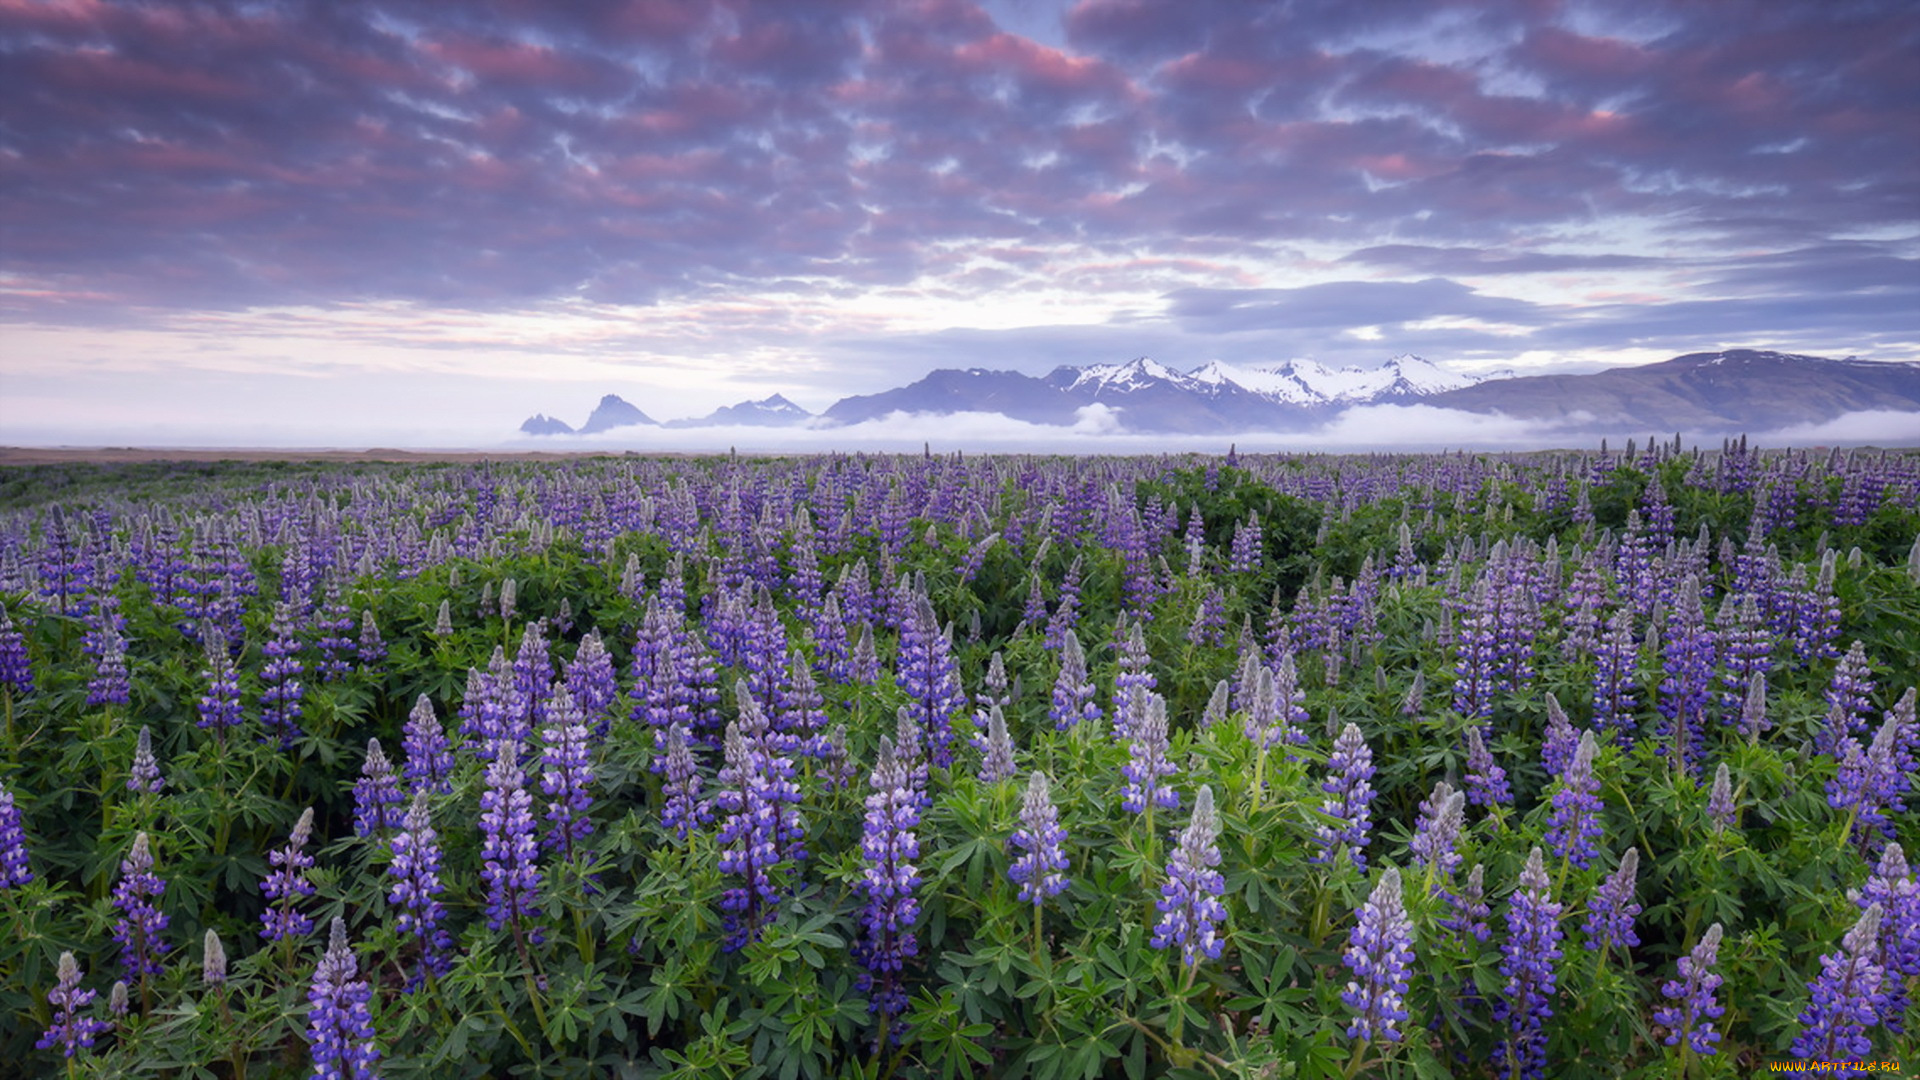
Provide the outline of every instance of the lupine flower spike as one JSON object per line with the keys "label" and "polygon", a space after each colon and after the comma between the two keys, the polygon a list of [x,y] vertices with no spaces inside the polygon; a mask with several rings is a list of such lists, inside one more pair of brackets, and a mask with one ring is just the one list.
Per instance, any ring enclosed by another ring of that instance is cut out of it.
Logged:
{"label": "lupine flower spike", "polygon": [[128,791],[158,794],[163,789],[165,782],[152,748],[152,737],[150,727],[143,725],[139,730],[135,751],[126,785]]}
{"label": "lupine flower spike", "polygon": [[139,980],[146,975],[162,974],[161,959],[168,947],[159,935],[169,926],[170,918],[160,911],[156,902],[166,891],[166,883],[154,873],[154,861],[147,832],[137,834],[129,853],[121,864],[121,878],[113,892],[113,904],[122,913],[115,923],[114,936],[121,946],[123,970],[129,980]]}
{"label": "lupine flower spike", "polygon": [[1638,946],[1639,940],[1634,929],[1634,921],[1642,907],[1633,901],[1639,859],[1638,848],[1628,848],[1614,873],[1608,876],[1594,892],[1585,924],[1586,948],[1595,951]]}
{"label": "lupine flower spike", "polygon": [[314,864],[314,858],[303,851],[311,835],[315,811],[309,806],[298,819],[285,846],[269,853],[269,860],[274,868],[262,882],[262,893],[271,903],[262,914],[262,939],[276,941],[305,936],[313,928],[312,919],[295,907],[301,898],[315,894],[315,886],[308,881],[306,873]]}
{"label": "lupine flower spike", "polygon": [[1519,886],[1510,901],[1507,942],[1502,946],[1503,959],[1500,968],[1507,981],[1493,1008],[1495,1019],[1506,1022],[1510,1034],[1505,1042],[1495,1047],[1495,1059],[1505,1065],[1503,1075],[1509,1079],[1534,1080],[1545,1075],[1547,1040],[1543,1022],[1553,1016],[1552,1003],[1556,982],[1554,963],[1562,956],[1558,944],[1562,936],[1558,923],[1563,905],[1553,901],[1540,847],[1534,847],[1520,876]]}
{"label": "lupine flower spike", "polygon": [[370,1008],[371,986],[366,980],[357,978],[357,960],[348,941],[344,918],[333,918],[329,947],[317,966],[310,991],[309,1038],[315,1080],[372,1080],[378,1075],[374,1067],[380,1056],[375,1044]]}
{"label": "lupine flower spike", "polygon": [[1872,1042],[1865,1032],[1877,1022],[1883,999],[1884,968],[1876,961],[1879,928],[1883,914],[1880,904],[1871,904],[1844,937],[1841,950],[1821,956],[1821,972],[1809,985],[1812,1000],[1797,1018],[1802,1030],[1789,1051],[1793,1057],[1828,1061],[1861,1059],[1872,1052]]}
{"label": "lupine flower spike", "polygon": [[1210,786],[1200,787],[1189,824],[1178,835],[1178,842],[1170,857],[1167,870],[1168,878],[1156,907],[1162,915],[1153,932],[1151,945],[1163,949],[1178,945],[1189,983],[1202,958],[1217,959],[1223,946],[1215,929],[1228,913],[1219,898],[1226,884],[1217,868],[1221,858],[1217,843],[1220,827]]}
{"label": "lupine flower spike", "polygon": [[81,1049],[92,1049],[97,1035],[110,1030],[111,1025],[91,1015],[88,1009],[97,996],[97,991],[79,987],[83,974],[72,952],[63,952],[58,962],[56,987],[47,995],[53,1014],[53,1021],[36,1045],[40,1049],[59,1048],[67,1059],[73,1059]]}
{"label": "lupine flower spike", "polygon": [[866,867],[862,887],[868,899],[863,919],[864,939],[856,951],[865,970],[857,984],[870,993],[869,1011],[880,1018],[882,1036],[893,1041],[899,1037],[898,1022],[910,1000],[901,978],[906,961],[918,953],[912,928],[920,907],[912,892],[921,880],[914,862],[920,854],[915,830],[920,820],[919,799],[909,786],[907,769],[898,757],[891,739],[881,736],[878,761],[870,779],[872,790],[867,798],[862,850]]}
{"label": "lupine flower spike", "polygon": [[1654,1009],[1653,1022],[1666,1031],[1664,1045],[1677,1046],[1684,1042],[1693,1053],[1703,1056],[1715,1055],[1721,1035],[1712,1024],[1724,1013],[1724,1007],[1716,1003],[1715,992],[1724,978],[1713,971],[1723,934],[1722,925],[1716,922],[1705,933],[1689,954],[1678,961],[1679,979],[1665,982],[1660,993],[1672,1003]]}
{"label": "lupine flower spike", "polygon": [[35,879],[30,866],[21,812],[15,801],[13,793],[0,781],[0,890],[27,885]]}
{"label": "lupine flower spike", "polygon": [[1351,933],[1343,960],[1352,976],[1341,996],[1344,1003],[1356,1013],[1346,1032],[1349,1039],[1373,1042],[1398,1042],[1403,1037],[1398,1025],[1409,1018],[1405,1005],[1409,968],[1413,955],[1413,925],[1404,905],[1399,870],[1388,867],[1359,912],[1358,923]]}
{"label": "lupine flower spike", "polygon": [[1018,852],[1009,869],[1009,878],[1019,885],[1019,901],[1033,905],[1034,947],[1037,956],[1040,939],[1041,908],[1047,898],[1063,892],[1071,883],[1065,874],[1069,861],[1063,847],[1066,837],[1051,799],[1047,773],[1036,770],[1031,775],[1023,797],[1018,826],[1010,839],[1010,847]]}

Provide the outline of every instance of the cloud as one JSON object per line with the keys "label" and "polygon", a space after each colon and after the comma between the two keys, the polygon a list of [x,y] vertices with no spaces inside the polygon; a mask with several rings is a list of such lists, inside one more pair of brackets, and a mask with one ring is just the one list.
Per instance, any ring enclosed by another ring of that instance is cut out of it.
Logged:
{"label": "cloud", "polygon": [[1851,413],[1820,424],[1799,424],[1766,433],[1758,438],[1763,445],[1803,446],[1808,444],[1829,445],[1879,445],[1908,447],[1920,445],[1920,412],[1875,410]]}

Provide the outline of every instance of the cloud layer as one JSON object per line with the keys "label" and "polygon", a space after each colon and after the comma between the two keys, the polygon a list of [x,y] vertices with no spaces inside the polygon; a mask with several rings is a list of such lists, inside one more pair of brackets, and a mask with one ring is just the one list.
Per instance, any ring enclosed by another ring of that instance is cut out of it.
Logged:
{"label": "cloud layer", "polygon": [[[1754,0],[1648,8],[1525,0],[1394,3],[1125,0],[692,0],[670,4],[396,4],[358,0],[0,1],[0,336],[31,327],[173,335],[156,363],[202,373],[195,346],[233,331],[263,339],[292,322],[295,364],[373,344],[423,351],[512,349],[624,368],[633,385],[689,365],[718,376],[690,413],[759,388],[865,392],[961,357],[1029,370],[1155,352],[1172,359],[1373,361],[1403,350],[1474,363],[1587,365],[1730,344],[1920,358],[1920,64],[1920,10],[1909,3],[1786,4]],[[74,335],[12,364],[64,365],[94,355]],[[277,371],[268,351],[253,351],[252,371]]]}

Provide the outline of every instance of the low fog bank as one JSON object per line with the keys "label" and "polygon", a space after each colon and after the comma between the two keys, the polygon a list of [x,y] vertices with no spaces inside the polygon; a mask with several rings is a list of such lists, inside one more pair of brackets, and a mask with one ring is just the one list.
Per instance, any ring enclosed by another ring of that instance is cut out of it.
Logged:
{"label": "low fog bank", "polygon": [[[1550,421],[1465,412],[1424,405],[1379,405],[1350,408],[1320,427],[1296,432],[1251,431],[1185,434],[1127,432],[1121,413],[1099,404],[1080,409],[1072,426],[1034,424],[994,413],[914,414],[899,412],[854,425],[781,428],[730,426],[673,429],[632,427],[586,436],[520,437],[509,444],[514,450],[785,453],[852,452],[915,452],[927,446],[939,451],[1117,454],[1169,452],[1223,452],[1230,446],[1257,453],[1478,450],[1507,451],[1565,448],[1597,448],[1602,438],[1619,447],[1628,439],[1670,438],[1673,433],[1599,422],[1584,412]],[[1746,434],[1751,444],[1768,447],[1795,446],[1920,445],[1920,412],[1873,411],[1852,413],[1820,425],[1804,424],[1772,431],[1681,431],[1684,443],[1715,449],[1724,437]]]}
{"label": "low fog bank", "polygon": [[[802,427],[721,426],[689,428],[631,426],[593,435],[513,436],[468,423],[399,429],[368,424],[329,426],[317,417],[298,427],[255,424],[218,430],[168,425],[88,431],[52,430],[16,423],[0,424],[0,445],[35,448],[217,450],[360,451],[375,448],[444,453],[590,453],[599,452],[788,454],[792,453],[961,451],[984,453],[1127,454],[1170,452],[1224,453],[1230,446],[1256,453],[1496,451],[1597,448],[1603,438],[1618,448],[1628,439],[1671,438],[1675,432],[1625,426],[1578,413],[1551,421],[1472,413],[1419,404],[1370,405],[1351,408],[1315,428],[1291,432],[1225,430],[1191,434],[1140,433],[1126,430],[1124,413],[1099,403],[1080,409],[1072,426],[1037,424],[979,411],[940,415],[896,413],[854,425],[835,426],[818,419]],[[1878,411],[1855,412],[1821,424],[1801,424],[1775,430],[1681,431],[1684,443],[1714,450],[1724,437],[1745,434],[1753,445],[1768,447],[1857,446],[1920,446],[1920,412]]]}

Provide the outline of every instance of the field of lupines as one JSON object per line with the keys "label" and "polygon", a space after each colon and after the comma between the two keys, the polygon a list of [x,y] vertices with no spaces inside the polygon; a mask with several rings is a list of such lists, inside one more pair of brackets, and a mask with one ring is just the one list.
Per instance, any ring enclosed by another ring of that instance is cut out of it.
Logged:
{"label": "field of lupines", "polygon": [[1747,1076],[1778,1060],[1901,1060],[1920,961],[1920,899],[1901,846],[1920,835],[1910,799],[1920,632],[1920,456],[1683,451],[1666,442],[1610,453],[1475,457],[597,459],[481,466],[61,466],[0,471],[0,1072],[102,1076],[1127,1077]]}

